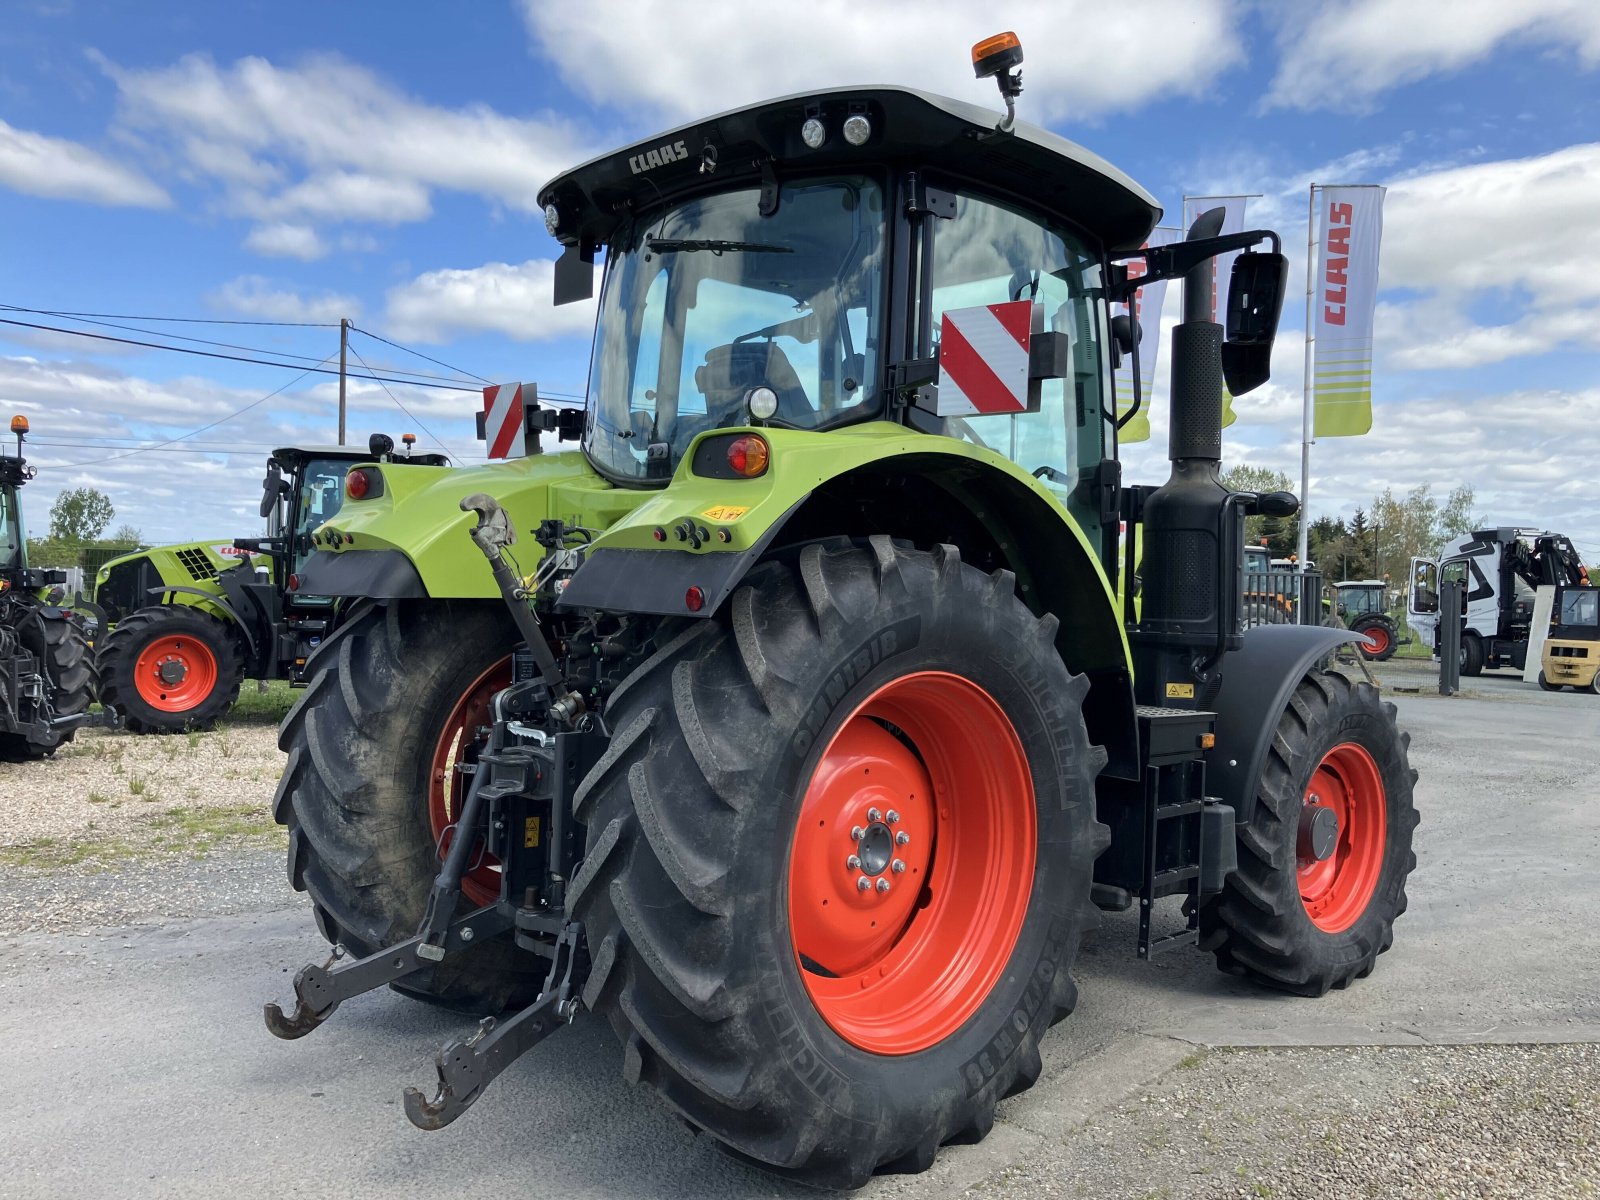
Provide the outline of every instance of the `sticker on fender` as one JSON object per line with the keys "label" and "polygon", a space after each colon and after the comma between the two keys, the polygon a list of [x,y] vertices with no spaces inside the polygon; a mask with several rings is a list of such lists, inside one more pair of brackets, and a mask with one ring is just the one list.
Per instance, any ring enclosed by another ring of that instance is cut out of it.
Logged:
{"label": "sticker on fender", "polygon": [[1195,699],[1195,685],[1191,683],[1167,683],[1166,688],[1166,698],[1171,699]]}
{"label": "sticker on fender", "polygon": [[541,830],[541,819],[535,816],[525,818],[524,843],[524,848],[536,848],[540,846]]}
{"label": "sticker on fender", "polygon": [[731,521],[736,520],[750,511],[750,506],[738,506],[718,505],[704,511],[701,515],[709,520],[718,521]]}

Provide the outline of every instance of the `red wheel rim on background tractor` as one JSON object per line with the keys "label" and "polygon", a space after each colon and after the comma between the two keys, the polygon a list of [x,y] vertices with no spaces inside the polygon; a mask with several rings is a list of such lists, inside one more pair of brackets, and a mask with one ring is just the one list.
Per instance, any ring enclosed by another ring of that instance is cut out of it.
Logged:
{"label": "red wheel rim on background tractor", "polygon": [[1299,831],[1298,878],[1302,902],[1314,925],[1326,933],[1338,933],[1352,926],[1366,910],[1380,876],[1387,836],[1387,800],[1379,768],[1368,749],[1354,743],[1342,743],[1329,750],[1312,774],[1306,790]]}
{"label": "red wheel rim on background tractor", "polygon": [[1025,918],[1034,878],[1036,839],[1035,796],[1026,756],[1010,719],[986,690],[957,675],[928,670],[907,675],[878,689],[851,714],[823,750],[800,807],[789,863],[788,908],[792,943],[808,994],[822,1017],[847,1042],[871,1053],[901,1055],[926,1049],[952,1034],[983,1004],[1009,962]]}
{"label": "red wheel rim on background tractor", "polygon": [[219,674],[217,660],[211,649],[201,640],[189,635],[171,635],[153,639],[139,654],[135,662],[133,678],[139,698],[153,708],[163,712],[182,713],[199,706],[215,689]]}
{"label": "red wheel rim on background tractor", "polygon": [[[453,769],[471,744],[479,739],[480,731],[491,724],[490,702],[494,694],[510,684],[512,669],[509,656],[490,666],[463,692],[441,729],[430,766],[428,801],[429,826],[441,861],[448,851],[456,817],[465,798],[468,778]],[[486,854],[462,876],[462,891],[473,904],[481,906],[494,903],[500,894],[500,865],[498,860]]]}
{"label": "red wheel rim on background tractor", "polygon": [[1387,628],[1381,625],[1373,625],[1361,631],[1364,640],[1362,648],[1368,655],[1373,656],[1382,655],[1390,646],[1390,636]]}

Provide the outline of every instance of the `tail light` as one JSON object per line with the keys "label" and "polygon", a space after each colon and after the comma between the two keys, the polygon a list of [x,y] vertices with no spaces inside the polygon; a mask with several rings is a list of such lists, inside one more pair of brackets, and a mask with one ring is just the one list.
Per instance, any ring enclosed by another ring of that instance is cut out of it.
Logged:
{"label": "tail light", "polygon": [[727,447],[727,464],[737,475],[748,478],[760,476],[767,470],[770,458],[770,448],[765,439],[757,435],[749,434],[735,438]]}
{"label": "tail light", "polygon": [[354,468],[346,476],[345,489],[347,497],[352,500],[359,500],[376,497],[383,494],[383,475],[375,468]]}

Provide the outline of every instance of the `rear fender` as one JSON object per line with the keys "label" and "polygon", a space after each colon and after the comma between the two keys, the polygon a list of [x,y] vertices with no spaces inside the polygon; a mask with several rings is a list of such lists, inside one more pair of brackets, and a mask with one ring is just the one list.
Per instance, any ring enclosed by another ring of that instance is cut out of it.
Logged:
{"label": "rear fender", "polygon": [[1241,827],[1252,817],[1259,777],[1282,713],[1303,676],[1316,664],[1344,644],[1361,642],[1360,636],[1346,630],[1319,626],[1261,625],[1246,629],[1242,648],[1223,659],[1221,687],[1214,700],[1207,703],[1217,714],[1215,747],[1206,754],[1208,792],[1233,806]]}

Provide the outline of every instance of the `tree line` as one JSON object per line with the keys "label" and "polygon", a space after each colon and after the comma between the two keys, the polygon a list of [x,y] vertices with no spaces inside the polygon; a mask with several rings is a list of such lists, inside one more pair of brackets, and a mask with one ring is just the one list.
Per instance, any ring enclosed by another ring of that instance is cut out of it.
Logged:
{"label": "tree line", "polygon": [[28,538],[28,561],[31,566],[69,568],[79,566],[83,550],[91,548],[128,552],[144,546],[142,531],[125,522],[106,536],[102,536],[115,517],[115,506],[106,494],[92,487],[81,487],[62,491],[51,506],[47,536]]}
{"label": "tree line", "polygon": [[[1329,580],[1380,578],[1404,581],[1412,557],[1436,557],[1445,544],[1487,524],[1487,517],[1473,512],[1474,490],[1470,484],[1462,484],[1440,501],[1426,484],[1399,495],[1388,487],[1354,512],[1350,520],[1328,516],[1317,517],[1308,528],[1308,555]],[[1290,518],[1246,517],[1246,541],[1267,546],[1272,557],[1288,559],[1297,555],[1300,516]],[[1242,491],[1296,491],[1294,484],[1284,472],[1241,464],[1225,471],[1221,479],[1230,489]]]}

